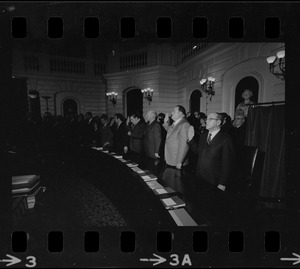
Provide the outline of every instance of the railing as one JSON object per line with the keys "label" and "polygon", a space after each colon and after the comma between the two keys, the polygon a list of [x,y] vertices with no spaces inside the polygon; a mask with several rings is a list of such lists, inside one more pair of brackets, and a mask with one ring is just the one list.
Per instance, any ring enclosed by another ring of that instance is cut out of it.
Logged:
{"label": "railing", "polygon": [[50,59],[50,72],[52,73],[69,74],[74,75],[72,74],[79,75],[84,75],[85,73],[85,62],[81,60],[76,60],[64,58],[52,57]]}
{"label": "railing", "polygon": [[34,55],[23,55],[24,70],[27,71],[39,71],[40,69],[39,61],[39,57]]}
{"label": "railing", "polygon": [[184,44],[181,50],[181,61],[183,61],[187,58],[198,53],[208,46],[208,43],[205,43],[201,42],[199,43],[190,43]]}
{"label": "railing", "polygon": [[103,63],[96,62],[95,64],[94,62],[94,75],[97,76],[102,76],[102,74],[106,73],[106,65]]}
{"label": "railing", "polygon": [[130,53],[125,55],[121,55],[120,58],[120,70],[122,71],[126,70],[139,68],[147,66],[147,51],[138,51],[140,52]]}
{"label": "railing", "polygon": [[20,73],[24,72],[28,74],[34,74],[32,73],[41,74],[48,74],[68,76],[83,76],[91,78],[92,77],[102,77],[103,73],[107,72],[106,68],[107,66],[105,62],[95,60],[91,61],[87,59],[66,57],[58,56],[54,56],[46,54],[40,54],[30,53],[20,50],[15,50],[12,64],[13,72]]}

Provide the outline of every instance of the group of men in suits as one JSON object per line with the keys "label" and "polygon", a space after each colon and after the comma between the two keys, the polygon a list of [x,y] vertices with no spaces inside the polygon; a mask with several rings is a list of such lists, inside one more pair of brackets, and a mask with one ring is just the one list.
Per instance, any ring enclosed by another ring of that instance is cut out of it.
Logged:
{"label": "group of men in suits", "polygon": [[[235,151],[232,137],[226,132],[221,129],[223,122],[223,118],[221,113],[211,113],[207,116],[206,125],[207,132],[201,135],[199,139],[194,139],[195,131],[186,118],[186,113],[184,107],[178,105],[173,108],[171,115],[166,114],[162,126],[157,120],[157,115],[155,111],[148,111],[145,117],[147,122],[145,122],[142,116],[137,113],[132,114],[126,121],[122,114],[117,113],[114,118],[114,124],[109,124],[113,134],[112,144],[115,151],[122,154],[129,155],[132,160],[136,161],[140,160],[144,157],[160,160],[165,160],[167,166],[177,169],[182,169],[188,166],[189,162],[188,157],[188,152],[193,151],[198,156],[197,160],[196,175],[205,181],[225,192],[227,186],[230,182],[234,168],[235,156]],[[163,153],[160,149],[163,138],[163,129],[165,129],[166,133]]]}
{"label": "group of men in suits", "polygon": [[156,112],[152,111],[148,111],[146,115],[147,124],[139,113],[134,113],[128,117],[126,123],[124,116],[121,114],[117,113],[114,118],[115,127],[114,128],[114,150],[119,153],[124,154],[128,156],[135,161],[143,159],[143,157],[146,157],[154,159],[160,159],[163,154],[160,151],[160,147],[162,139],[163,134],[161,129],[161,125],[156,121],[157,116]]}

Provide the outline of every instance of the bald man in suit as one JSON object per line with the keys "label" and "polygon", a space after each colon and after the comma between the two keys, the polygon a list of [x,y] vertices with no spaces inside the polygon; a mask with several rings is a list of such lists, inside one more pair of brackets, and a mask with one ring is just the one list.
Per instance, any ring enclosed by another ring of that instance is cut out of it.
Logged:
{"label": "bald man in suit", "polygon": [[188,144],[187,144],[190,125],[185,117],[186,113],[184,107],[178,105],[174,107],[174,108],[171,114],[171,119],[174,121],[172,125],[168,125],[169,118],[169,114],[166,115],[163,126],[166,129],[167,133],[165,145],[165,158],[167,165],[174,166],[178,169],[180,169],[184,166],[188,164],[188,159],[186,158],[189,148]]}

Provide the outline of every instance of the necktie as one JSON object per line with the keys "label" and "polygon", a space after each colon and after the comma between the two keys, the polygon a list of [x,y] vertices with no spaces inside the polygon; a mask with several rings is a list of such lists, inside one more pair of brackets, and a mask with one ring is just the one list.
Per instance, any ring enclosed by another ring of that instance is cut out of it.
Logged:
{"label": "necktie", "polygon": [[211,142],[211,138],[212,134],[210,133],[208,134],[207,143],[209,144]]}

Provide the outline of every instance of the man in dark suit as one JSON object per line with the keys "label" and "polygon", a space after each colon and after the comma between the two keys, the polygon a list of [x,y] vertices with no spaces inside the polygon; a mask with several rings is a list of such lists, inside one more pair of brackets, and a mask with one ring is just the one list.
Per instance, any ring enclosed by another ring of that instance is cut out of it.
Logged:
{"label": "man in dark suit", "polygon": [[100,127],[101,133],[101,146],[106,149],[108,149],[112,147],[113,145],[113,134],[111,130],[108,122],[108,118],[107,115],[103,114],[100,118],[101,124],[101,129]]}
{"label": "man in dark suit", "polygon": [[146,127],[146,126],[139,113],[133,113],[129,118],[127,121],[127,127],[128,131],[127,133],[129,137],[129,143],[130,155],[132,159],[132,160],[137,161],[140,159],[144,150],[143,147],[143,142],[144,134]]}
{"label": "man in dark suit", "polygon": [[[208,131],[207,135],[201,135],[196,147],[194,144],[194,148],[198,153],[198,159],[196,171],[196,175],[207,182],[221,190],[224,191],[229,184],[231,179],[234,167],[235,154],[234,145],[231,136],[221,129],[222,123],[222,115],[218,113],[210,113],[207,118],[206,124],[206,128]],[[189,133],[189,141],[193,138],[194,134],[191,130]],[[187,142],[191,145],[193,143]]]}
{"label": "man in dark suit", "polygon": [[94,123],[95,121],[91,112],[86,112],[85,117],[86,122],[85,137],[85,142],[88,143],[92,143],[93,139],[94,129]]}
{"label": "man in dark suit", "polygon": [[146,115],[146,119],[148,120],[148,125],[145,131],[144,142],[145,155],[150,158],[155,159],[160,158],[159,153],[161,143],[162,139],[161,134],[161,126],[156,120],[157,115],[156,112],[152,111],[148,111]]}
{"label": "man in dark suit", "polygon": [[127,134],[127,130],[125,120],[123,115],[119,113],[118,113],[116,114],[115,115],[114,120],[116,124],[116,129],[114,134],[113,137],[114,150],[118,153],[123,154],[127,154],[128,150],[129,140],[129,138]]}
{"label": "man in dark suit", "polygon": [[[230,197],[227,188],[230,183],[231,178],[233,174],[235,154],[234,147],[231,136],[223,130],[221,130],[223,116],[218,113],[210,113],[207,118],[206,123],[207,134],[200,135],[198,143],[194,144],[194,148],[198,154],[198,158],[196,172],[196,176],[200,178],[195,187],[198,194],[201,214],[207,218],[211,226],[213,226],[224,229],[229,224],[230,216]],[[193,130],[192,127],[189,131],[189,141],[193,136]],[[188,142],[189,145],[192,142]]]}

